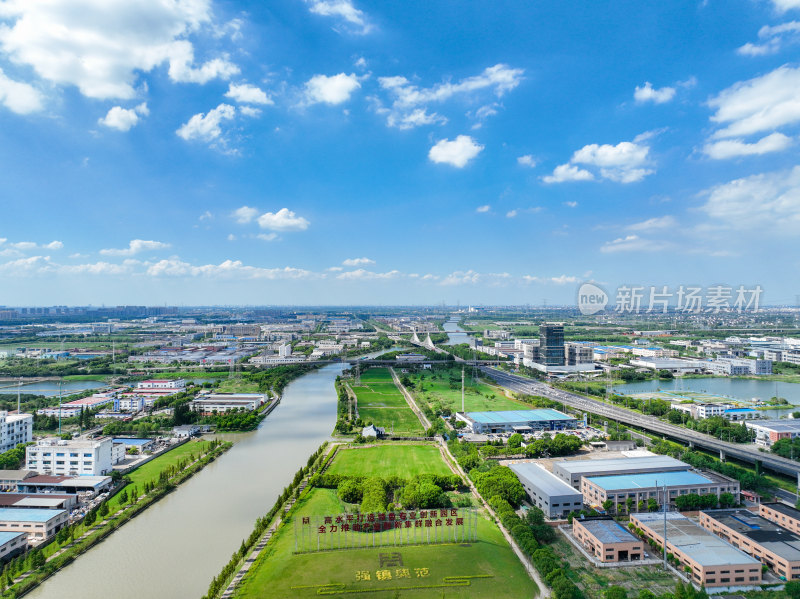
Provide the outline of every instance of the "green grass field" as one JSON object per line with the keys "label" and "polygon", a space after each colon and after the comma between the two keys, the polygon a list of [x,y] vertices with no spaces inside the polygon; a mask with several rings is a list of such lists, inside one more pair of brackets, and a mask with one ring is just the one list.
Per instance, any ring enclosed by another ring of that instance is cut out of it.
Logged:
{"label": "green grass field", "polygon": [[216,390],[221,393],[258,393],[258,383],[249,381],[238,377],[231,379],[227,379],[220,381]]}
{"label": "green grass field", "polygon": [[327,472],[331,474],[369,476],[397,476],[407,479],[420,474],[436,474],[447,475],[452,473],[443,461],[438,448],[432,445],[405,445],[393,444],[362,448],[340,449],[333,463]]}
{"label": "green grass field", "polygon": [[[440,403],[443,408],[448,408],[452,411],[461,411],[461,369],[456,367],[447,370],[441,369],[410,375],[415,387],[409,390],[414,394],[418,404],[424,402],[431,404]],[[475,411],[491,411],[529,409],[530,405],[507,398],[503,395],[501,390],[480,381],[472,383],[471,374],[468,370],[465,374],[465,385],[464,404],[466,412]],[[451,389],[451,375],[453,380],[457,380],[455,389]]]}
{"label": "green grass field", "polygon": [[392,381],[391,374],[388,368],[372,368],[365,371],[361,376],[361,386],[351,386],[357,396],[359,415],[364,422],[371,422],[380,427],[386,428],[387,432],[393,432],[397,434],[420,434],[424,431],[418,419],[409,407],[402,394]]}
{"label": "green grass field", "polygon": [[[478,520],[478,542],[456,544],[391,546],[321,551],[295,554],[295,526],[302,527],[302,516],[336,515],[344,512],[345,506],[338,498],[334,490],[314,489],[301,497],[291,514],[262,553],[238,588],[235,596],[239,599],[286,598],[310,598],[321,595],[337,597],[366,594],[377,599],[411,598],[422,599],[498,597],[533,598],[538,594],[538,587],[529,577],[494,523],[483,517]],[[411,453],[425,469],[435,465],[434,455],[421,450],[436,448],[421,446],[387,446],[361,463],[377,467],[385,457],[388,469],[401,472]],[[348,450],[336,456],[331,470],[355,468],[360,453],[371,452],[373,448]],[[394,561],[390,564],[385,563],[387,556]],[[439,467],[445,468],[439,456]]]}
{"label": "green grass field", "polygon": [[[175,465],[181,460],[188,457],[192,454],[198,459],[208,448],[209,442],[205,441],[189,441],[152,460],[128,474],[132,484],[126,487],[128,494],[132,488],[136,487],[140,496],[144,493],[144,482],[158,482],[160,472],[167,467]],[[113,514],[120,509],[120,492],[108,500],[109,513]],[[59,549],[58,543],[52,543],[43,548],[44,557],[48,557]],[[75,538],[80,536],[89,528],[81,524],[76,528]]]}

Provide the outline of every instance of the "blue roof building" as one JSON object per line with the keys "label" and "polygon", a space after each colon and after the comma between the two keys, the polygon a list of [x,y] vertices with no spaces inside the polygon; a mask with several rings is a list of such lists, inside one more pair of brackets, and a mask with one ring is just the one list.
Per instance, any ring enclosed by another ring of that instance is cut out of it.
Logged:
{"label": "blue roof building", "polygon": [[661,506],[666,499],[673,505],[677,497],[690,494],[707,495],[718,495],[729,492],[738,498],[740,486],[738,481],[717,473],[707,472],[700,473],[692,471],[675,471],[669,472],[611,475],[607,476],[583,476],[580,487],[586,504],[600,506],[604,501],[611,500],[616,504],[624,503],[631,498],[637,505],[641,501],[647,502],[652,498]]}
{"label": "blue roof building", "polygon": [[466,421],[475,433],[522,432],[530,432],[536,430],[544,430],[551,431],[573,429],[577,427],[577,419],[573,417],[553,409],[533,409],[531,410],[497,411],[487,412],[469,412],[464,415]]}

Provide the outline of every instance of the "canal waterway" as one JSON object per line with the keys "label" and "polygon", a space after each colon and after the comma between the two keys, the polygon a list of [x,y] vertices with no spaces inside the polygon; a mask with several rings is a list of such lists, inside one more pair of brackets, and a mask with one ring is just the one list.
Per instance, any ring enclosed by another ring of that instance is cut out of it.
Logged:
{"label": "canal waterway", "polygon": [[[43,381],[26,384],[23,378],[23,384],[19,387],[21,394],[33,394],[51,397],[59,395],[59,381]],[[107,386],[107,384],[100,381],[64,381],[61,388],[64,396],[74,393],[90,389],[99,389]],[[17,394],[17,385],[15,381],[0,381],[0,394]]]}
{"label": "canal waterway", "polygon": [[235,442],[234,447],[199,473],[47,581],[28,595],[32,599],[81,599],[110,596],[120,599],[198,598],[204,595],[210,582],[253,529],[255,520],[266,513],[308,458],[331,433],[335,424],[337,403],[334,381],[344,366],[333,364],[307,374],[293,382],[285,389],[282,402],[254,432],[219,436]]}
{"label": "canal waterway", "polygon": [[448,333],[448,340],[446,345],[455,345],[469,342],[469,336],[458,324],[460,317],[452,317],[443,324],[444,331]]}
{"label": "canal waterway", "polygon": [[[635,394],[659,391],[673,394],[677,396],[686,391],[708,394],[749,403],[759,400],[765,401],[775,396],[785,398],[791,405],[800,405],[800,384],[777,381],[722,377],[704,378],[686,378],[679,377],[669,380],[649,380],[613,386],[615,391],[624,394]],[[787,414],[788,410],[759,410],[764,417],[775,418]]]}

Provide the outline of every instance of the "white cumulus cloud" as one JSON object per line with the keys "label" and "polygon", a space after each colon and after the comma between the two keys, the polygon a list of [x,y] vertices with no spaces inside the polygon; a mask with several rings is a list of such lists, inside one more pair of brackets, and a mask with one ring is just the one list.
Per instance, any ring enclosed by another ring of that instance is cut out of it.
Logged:
{"label": "white cumulus cloud", "polygon": [[0,103],[13,112],[20,114],[27,114],[43,110],[43,98],[41,93],[30,84],[16,81],[8,78],[0,68]]}
{"label": "white cumulus cloud", "polygon": [[349,100],[352,93],[361,86],[356,75],[352,74],[339,73],[338,75],[328,76],[319,74],[312,77],[305,85],[305,94],[306,100],[310,103],[324,103],[332,105],[340,104]]}
{"label": "white cumulus cloud", "polygon": [[442,163],[449,164],[458,168],[462,168],[485,148],[476,142],[472,137],[464,135],[459,135],[453,140],[443,139],[436,143],[429,151],[428,155],[430,160],[436,163]]}
{"label": "white cumulus cloud", "polygon": [[[462,79],[456,82],[447,81],[427,88],[417,86],[404,76],[379,77],[378,81],[380,86],[391,98],[391,109],[383,109],[378,112],[388,112],[387,125],[396,127],[398,123],[405,123],[411,126],[417,126],[443,122],[444,117],[434,113],[423,119],[420,115],[426,115],[426,105],[434,103],[442,103],[458,96],[470,96],[483,91],[492,91],[496,97],[500,97],[517,87],[522,80],[524,70],[512,68],[505,64],[497,64],[485,69],[480,74]],[[497,103],[480,107],[473,115],[480,121],[497,113]],[[416,114],[416,119],[409,116]]]}
{"label": "white cumulus cloud", "polygon": [[195,64],[193,43],[187,39],[192,35],[213,30],[215,25],[210,0],[51,0],[45,1],[5,0],[0,7],[0,12],[9,24],[0,28],[0,50],[14,63],[31,67],[38,77],[58,85],[76,86],[84,96],[100,99],[130,99],[136,97],[141,75],[164,64],[168,65],[168,75],[173,81],[203,83],[215,78],[227,79],[240,70],[222,54],[202,64]]}
{"label": "white cumulus cloud", "polygon": [[232,120],[235,116],[235,107],[223,103],[205,114],[199,113],[192,116],[187,123],[183,124],[176,132],[178,136],[188,141],[197,139],[208,142],[218,139],[222,134],[221,126],[222,121]]}
{"label": "white cumulus cloud", "polygon": [[552,175],[543,177],[543,181],[547,183],[559,183],[569,181],[587,181],[595,179],[595,174],[576,165],[595,167],[601,178],[622,183],[638,182],[655,171],[646,167],[650,148],[642,142],[653,135],[644,134],[639,136],[632,142],[625,141],[615,145],[607,144],[589,144],[576,151],[571,158],[569,163],[556,167]]}
{"label": "white cumulus cloud", "polygon": [[272,105],[275,102],[259,87],[248,84],[236,84],[230,83],[227,91],[224,96],[230,98],[239,103],[250,104]]}
{"label": "white cumulus cloud", "polygon": [[491,210],[491,206],[487,204],[488,205],[483,205],[476,208],[476,212],[479,213],[487,213]]}
{"label": "white cumulus cloud", "polygon": [[713,134],[714,138],[742,137],[766,131],[773,131],[781,127],[800,122],[800,67],[782,66],[764,75],[734,84],[709,101],[709,105],[717,111],[710,119],[722,127]]}
{"label": "white cumulus cloud", "polygon": [[357,258],[347,259],[342,262],[342,265],[351,267],[369,265],[375,264],[375,261],[366,257]]}
{"label": "white cumulus cloud", "polygon": [[640,87],[636,86],[634,93],[634,99],[639,103],[652,102],[658,104],[669,102],[675,95],[676,91],[674,87],[665,87],[658,89],[654,88],[650,82],[645,82],[645,85]]}
{"label": "white cumulus cloud", "polygon": [[125,109],[119,106],[112,107],[104,117],[98,120],[99,124],[125,132],[138,124],[141,116],[146,116],[150,113],[145,102],[131,109]]}
{"label": "white cumulus cloud", "polygon": [[348,25],[350,30],[356,33],[365,34],[371,31],[372,27],[368,22],[364,12],[356,8],[353,4],[351,0],[305,0],[309,5],[310,12],[323,16],[332,17],[336,18]]}
{"label": "white cumulus cloud", "polygon": [[258,215],[258,209],[251,207],[245,205],[235,210],[232,214],[233,218],[240,224],[246,224],[250,222],[255,219]]}
{"label": "white cumulus cloud", "polygon": [[298,216],[292,211],[287,208],[281,208],[277,213],[267,212],[258,217],[258,223],[261,228],[276,231],[305,231],[311,223],[303,217]]}
{"label": "white cumulus cloud", "polygon": [[714,187],[706,192],[707,199],[702,208],[712,219],[714,223],[732,229],[744,230],[749,229],[763,229],[773,233],[783,232],[794,235],[800,226],[800,165],[788,170],[754,175],[734,180]]}
{"label": "white cumulus cloud", "polygon": [[791,138],[781,133],[775,132],[753,143],[747,143],[740,139],[728,139],[707,143],[702,150],[711,158],[716,159],[725,159],[744,156],[757,155],[762,155],[768,153],[782,151],[792,145],[793,141]]}
{"label": "white cumulus cloud", "polygon": [[533,168],[537,165],[537,161],[532,155],[528,154],[529,155],[522,155],[517,158],[517,163],[522,166],[526,166],[532,168]]}
{"label": "white cumulus cloud", "polygon": [[541,178],[546,183],[559,183],[575,181],[590,181],[594,180],[594,175],[590,172],[573,165],[567,164],[563,164],[556,167],[551,175],[547,175]]}
{"label": "white cumulus cloud", "polygon": [[129,246],[127,248],[119,249],[101,249],[99,253],[103,255],[120,256],[130,256],[138,254],[142,252],[166,249],[170,247],[170,244],[158,241],[135,239],[129,242]]}
{"label": "white cumulus cloud", "polygon": [[736,50],[740,54],[750,56],[761,56],[774,54],[780,51],[785,45],[794,44],[800,41],[800,22],[795,21],[785,23],[773,26],[764,26],[759,30],[758,35],[761,42],[757,44],[751,43],[747,43]]}

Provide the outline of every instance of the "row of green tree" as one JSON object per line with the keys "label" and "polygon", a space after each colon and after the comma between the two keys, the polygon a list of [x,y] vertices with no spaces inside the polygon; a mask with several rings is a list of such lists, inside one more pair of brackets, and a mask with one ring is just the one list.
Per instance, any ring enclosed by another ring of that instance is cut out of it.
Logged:
{"label": "row of green tree", "polygon": [[273,520],[283,508],[284,504],[292,497],[298,497],[300,485],[306,475],[321,467],[318,463],[327,442],[310,456],[305,467],[297,472],[291,484],[285,488],[268,513],[264,516],[257,519],[253,530],[247,539],[243,540],[238,550],[234,553],[229,561],[223,568],[221,572],[212,579],[207,592],[202,599],[212,599],[218,596],[224,589],[227,582],[238,569],[239,564],[254,547],[270,525]]}

